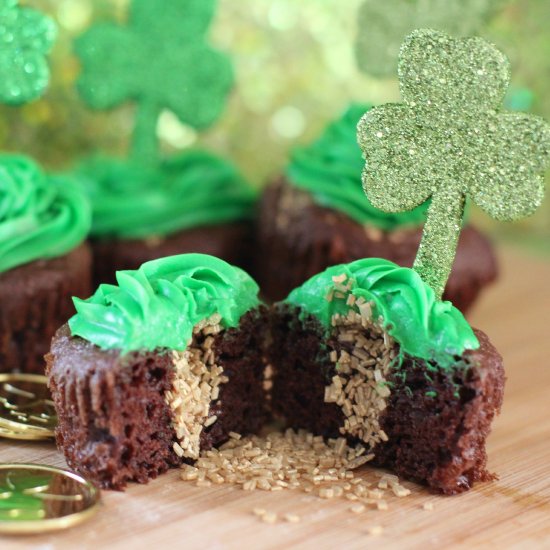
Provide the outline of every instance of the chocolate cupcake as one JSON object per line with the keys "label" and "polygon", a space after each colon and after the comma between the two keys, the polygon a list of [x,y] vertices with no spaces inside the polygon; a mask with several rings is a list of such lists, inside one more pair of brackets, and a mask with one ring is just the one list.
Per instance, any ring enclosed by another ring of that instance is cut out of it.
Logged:
{"label": "chocolate cupcake", "polygon": [[1,155],[0,163],[0,370],[33,373],[44,373],[44,354],[48,351],[53,333],[72,315],[71,296],[87,296],[90,291],[91,253],[85,240],[91,226],[91,214],[88,201],[72,180],[66,177],[46,175],[32,160],[21,156]]}
{"label": "chocolate cupcake", "polygon": [[235,167],[224,159],[203,151],[192,151],[164,161],[156,168],[139,165],[130,161],[96,157],[80,165],[77,170],[84,189],[89,195],[93,209],[93,219],[90,242],[94,253],[93,271],[95,285],[114,282],[116,270],[136,269],[145,262],[167,256],[192,252],[214,255],[236,265],[247,266],[250,261],[252,222],[256,195]]}
{"label": "chocolate cupcake", "polygon": [[57,441],[69,465],[104,487],[120,489],[129,481],[145,482],[170,467],[198,458],[200,452],[225,442],[233,431],[244,434],[258,431],[266,419],[266,401],[264,393],[263,326],[264,313],[258,300],[258,287],[245,272],[213,257],[190,253],[148,262],[135,271],[122,271],[117,274],[118,285],[101,285],[89,300],[75,300],[77,314],[57,334],[47,357],[49,382],[58,416]]}
{"label": "chocolate cupcake", "polygon": [[127,159],[93,158],[81,164],[78,170],[90,195],[93,207],[92,245],[94,253],[94,284],[113,282],[117,270],[136,269],[145,262],[167,256],[190,252],[211,254],[245,268],[249,262],[255,194],[232,163],[212,154],[197,150],[181,152],[167,158],[161,147],[157,131],[162,113],[169,113],[187,127],[199,132],[213,125],[221,116],[234,81],[234,73],[230,57],[209,43],[207,32],[216,11],[217,2],[173,2],[168,4],[129,2],[125,23],[97,22],[75,41],[75,51],[81,62],[81,73],[77,81],[77,88],[84,102],[93,109],[110,109],[126,102],[135,103],[135,122]]}
{"label": "chocolate cupcake", "polygon": [[400,476],[421,482],[442,493],[452,494],[468,490],[474,482],[493,478],[486,468],[485,442],[494,416],[499,412],[503,397],[504,375],[501,357],[483,333],[471,329],[460,312],[449,303],[437,301],[431,288],[412,270],[378,258],[372,258],[330,268],[307,282],[274,307],[268,359],[273,368],[271,404],[274,412],[287,426],[331,438],[345,437],[349,444],[360,445],[360,460],[389,468]]}
{"label": "chocolate cupcake", "polygon": [[[296,149],[284,176],[269,185],[260,201],[257,229],[258,254],[254,272],[266,297],[272,300],[281,300],[294,288],[329,266],[368,257],[386,258],[403,266],[412,265],[422,234],[422,228],[428,204],[424,204],[412,211],[395,214],[385,213],[371,205],[362,188],[361,177],[364,161],[356,139],[356,126],[362,115],[370,109],[370,105],[352,105],[341,118],[329,126],[321,137],[309,147]],[[466,311],[474,302],[482,289],[497,277],[497,265],[495,256],[489,240],[472,226],[467,225],[462,232],[453,269],[446,288],[445,297],[462,311]]]}

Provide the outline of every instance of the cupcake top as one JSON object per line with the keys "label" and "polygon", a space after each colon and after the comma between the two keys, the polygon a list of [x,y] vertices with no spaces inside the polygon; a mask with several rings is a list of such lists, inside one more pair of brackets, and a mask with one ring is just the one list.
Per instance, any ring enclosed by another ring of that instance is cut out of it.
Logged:
{"label": "cupcake top", "polygon": [[373,319],[378,319],[385,331],[399,343],[401,352],[429,361],[435,361],[442,366],[454,365],[456,355],[460,356],[467,350],[478,349],[479,343],[472,329],[459,311],[449,302],[438,301],[433,291],[413,269],[401,267],[390,261],[377,258],[367,258],[347,264],[334,266],[313,277],[289,295],[285,302],[301,308],[303,315],[314,315],[328,331],[335,314],[346,315],[351,308],[372,308]]}
{"label": "cupcake top", "polygon": [[214,257],[200,254],[182,254],[144,263],[138,270],[119,271],[116,275],[118,285],[101,284],[95,294],[87,300],[74,299],[77,314],[68,321],[73,336],[79,336],[104,349],[117,349],[124,353],[132,351],[153,351],[160,348],[181,351],[186,349],[195,326],[215,315],[219,316],[221,326],[225,328],[235,327],[246,312],[259,305],[257,283],[242,270]]}
{"label": "cupcake top", "polygon": [[252,218],[255,199],[255,193],[234,166],[227,161],[204,151],[191,151],[155,165],[145,166],[129,160],[118,160],[106,157],[95,157],[78,166],[76,173],[89,196],[93,207],[92,235],[99,237],[111,236],[126,239],[144,238],[152,236],[165,236],[178,231],[200,226],[215,225]]}
{"label": "cupcake top", "polygon": [[371,105],[352,104],[341,118],[330,124],[320,138],[308,146],[295,149],[291,157],[291,162],[286,171],[286,175],[292,185],[309,192],[316,203],[321,206],[341,211],[358,223],[371,225],[383,230],[390,231],[405,226],[418,226],[424,223],[428,202],[411,211],[402,213],[386,213],[374,207],[364,193],[361,178],[364,162],[356,137],[358,122],[365,113],[371,109]]}
{"label": "cupcake top", "polygon": [[69,252],[83,242],[87,236],[91,225],[91,213],[88,201],[73,180],[69,177],[46,175],[36,163],[24,156],[0,155],[0,273],[30,262],[41,259],[49,259],[61,256]]}

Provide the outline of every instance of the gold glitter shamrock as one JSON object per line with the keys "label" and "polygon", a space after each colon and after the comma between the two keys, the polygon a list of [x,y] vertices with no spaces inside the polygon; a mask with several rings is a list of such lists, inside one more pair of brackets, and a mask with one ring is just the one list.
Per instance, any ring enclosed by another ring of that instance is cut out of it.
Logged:
{"label": "gold glitter shamrock", "polygon": [[49,82],[49,70],[46,59],[55,39],[56,29],[52,19],[33,9],[20,7],[17,0],[0,0],[0,101],[10,105],[19,105],[37,98],[43,93]]}
{"label": "gold glitter shamrock", "polygon": [[363,177],[364,189],[373,205],[387,212],[407,211],[432,198],[414,268],[433,289],[438,297],[442,295],[453,261],[463,218],[465,199],[469,198],[493,218],[504,221],[512,221],[531,214],[541,203],[544,191],[544,172],[550,161],[550,127],[541,118],[521,113],[499,112],[509,84],[510,72],[508,59],[491,44],[479,38],[455,39],[434,30],[417,30],[407,37],[401,49],[398,72],[403,103],[385,105],[373,109],[364,115],[358,126],[358,139],[366,161]]}
{"label": "gold glitter shamrock", "polygon": [[430,28],[444,31],[457,36],[466,36],[475,34],[490,17],[501,0],[365,0],[360,9],[358,19],[359,30],[356,45],[356,52],[359,68],[366,73],[378,77],[386,77],[395,75],[400,46],[405,37],[416,28]]}
{"label": "gold glitter shamrock", "polygon": [[132,0],[127,26],[121,26],[111,23],[98,23],[77,40],[76,51],[82,62],[83,72],[77,85],[83,98],[92,108],[108,109],[128,100],[137,102],[138,106],[133,143],[133,156],[138,160],[155,160],[158,154],[156,130],[159,115],[163,109],[168,109],[177,115],[181,121],[196,128],[203,128],[214,122],[220,114],[233,80],[232,66],[225,55],[209,46],[205,36],[215,10],[216,0]]}

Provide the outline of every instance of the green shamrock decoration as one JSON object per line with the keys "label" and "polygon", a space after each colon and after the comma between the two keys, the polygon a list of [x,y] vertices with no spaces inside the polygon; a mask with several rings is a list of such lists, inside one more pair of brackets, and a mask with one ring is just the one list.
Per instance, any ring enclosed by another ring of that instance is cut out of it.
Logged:
{"label": "green shamrock decoration", "polygon": [[358,35],[356,45],[356,54],[359,67],[362,71],[376,77],[387,77],[395,75],[400,46],[406,36],[416,28],[430,28],[444,31],[457,36],[468,36],[476,33],[494,12],[501,0],[366,0],[359,9],[358,24]]}
{"label": "green shamrock decoration", "polygon": [[544,192],[544,172],[550,161],[550,127],[541,118],[521,113],[499,112],[509,84],[510,70],[508,59],[492,45],[480,38],[456,39],[434,30],[417,30],[407,37],[401,49],[398,72],[403,103],[387,104],[373,109],[364,115],[358,126],[358,139],[366,161],[363,177],[364,189],[373,205],[387,212],[407,211],[432,198],[414,268],[433,289],[437,296],[441,297],[452,266],[462,222],[466,196],[496,220],[511,221],[531,214],[541,203]]}
{"label": "green shamrock decoration", "polygon": [[33,9],[20,7],[17,0],[0,0],[0,102],[10,105],[20,105],[37,98],[41,96],[49,82],[49,70],[46,58],[54,42],[56,34],[56,28],[54,22],[48,17]]}
{"label": "green shamrock decoration", "polygon": [[83,71],[77,86],[83,98],[94,109],[108,109],[128,100],[138,103],[137,116],[133,139],[132,152],[135,161],[157,161],[158,149],[156,130],[159,115],[163,109],[168,109],[177,115],[181,121],[198,129],[206,127],[215,121],[220,114],[233,81],[233,71],[227,56],[209,46],[205,36],[215,11],[216,0],[132,0],[128,23],[125,27],[110,23],[97,23],[76,41],[76,51],[82,63]]}

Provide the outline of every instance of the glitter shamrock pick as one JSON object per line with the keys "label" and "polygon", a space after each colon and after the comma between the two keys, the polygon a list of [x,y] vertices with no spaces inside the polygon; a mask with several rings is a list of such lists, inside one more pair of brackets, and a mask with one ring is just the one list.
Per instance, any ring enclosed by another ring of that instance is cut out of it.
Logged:
{"label": "glitter shamrock pick", "polygon": [[159,115],[164,108],[170,110],[184,123],[197,128],[203,128],[214,122],[220,114],[233,81],[233,71],[227,56],[209,46],[206,40],[206,33],[214,14],[216,0],[132,0],[128,23],[124,26],[108,23],[97,23],[76,41],[76,52],[81,60],[83,71],[78,83],[78,88],[83,98],[92,108],[107,109],[129,100],[138,103],[132,150],[133,158],[140,161],[155,161],[158,154],[156,130]]}
{"label": "glitter shamrock pick", "polygon": [[18,6],[18,0],[0,0],[0,102],[10,105],[20,105],[37,98],[41,96],[48,84],[50,74],[46,59],[55,39],[56,29],[54,22],[48,17],[33,9]]}
{"label": "glitter shamrock pick", "polygon": [[416,28],[430,28],[448,32],[457,36],[468,36],[476,33],[494,12],[501,0],[365,0],[360,9],[358,19],[358,34],[356,44],[356,54],[359,67],[362,71],[376,77],[386,77],[395,75],[400,46],[406,36]]}
{"label": "glitter shamrock pick", "polygon": [[416,30],[407,37],[401,49],[398,72],[403,103],[387,104],[373,109],[364,115],[358,126],[358,140],[367,163],[362,176],[365,192],[376,207],[388,212],[407,211],[431,198],[421,244],[413,267],[433,289],[437,297],[441,297],[452,266],[462,222],[466,197],[495,219],[503,221],[512,221],[531,214],[541,203],[544,191],[544,172],[550,161],[550,127],[541,119],[532,115],[499,111],[509,84],[510,72],[508,59],[491,44],[479,38],[456,39],[434,30]]}

